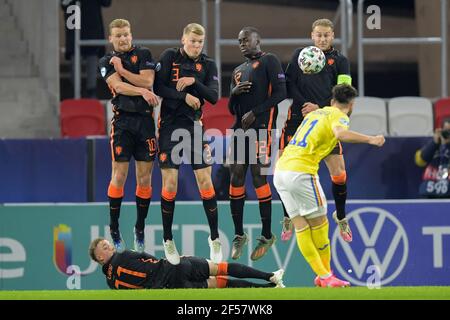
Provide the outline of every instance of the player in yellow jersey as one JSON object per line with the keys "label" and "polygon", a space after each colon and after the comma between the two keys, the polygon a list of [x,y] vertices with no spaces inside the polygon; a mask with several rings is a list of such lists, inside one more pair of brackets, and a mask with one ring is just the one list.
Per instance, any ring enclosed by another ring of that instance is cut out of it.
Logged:
{"label": "player in yellow jersey", "polygon": [[317,275],[314,281],[316,286],[325,287],[348,287],[350,283],[337,278],[332,274],[330,266],[331,258],[330,242],[328,235],[327,205],[325,196],[319,181],[318,172],[320,161],[327,156],[336,145],[337,141],[353,143],[365,143],[381,147],[385,141],[383,135],[369,136],[349,130],[349,119],[357,92],[350,84],[339,84],[332,89],[333,96],[330,107],[325,107],[309,113],[298,128],[276,165],[274,177],[274,184],[283,202],[295,228],[297,243],[301,253]]}

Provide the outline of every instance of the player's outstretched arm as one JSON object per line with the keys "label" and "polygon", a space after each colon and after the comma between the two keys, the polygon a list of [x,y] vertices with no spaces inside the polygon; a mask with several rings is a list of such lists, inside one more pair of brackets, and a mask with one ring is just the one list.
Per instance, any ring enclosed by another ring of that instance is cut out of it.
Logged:
{"label": "player's outstretched arm", "polygon": [[383,135],[371,136],[365,135],[354,131],[348,130],[340,126],[334,126],[333,129],[334,134],[338,140],[342,142],[353,143],[365,143],[376,146],[381,147],[385,143],[385,139]]}

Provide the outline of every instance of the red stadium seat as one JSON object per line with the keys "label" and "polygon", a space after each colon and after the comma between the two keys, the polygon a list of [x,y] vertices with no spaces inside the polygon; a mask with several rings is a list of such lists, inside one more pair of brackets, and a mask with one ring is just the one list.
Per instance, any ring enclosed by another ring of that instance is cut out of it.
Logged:
{"label": "red stadium seat", "polygon": [[213,106],[207,102],[206,103],[202,110],[203,112],[202,121],[204,125],[205,130],[214,128],[221,131],[222,135],[226,135],[226,129],[230,129],[234,122],[234,116],[229,112],[228,107],[228,98],[222,98]]}
{"label": "red stadium seat", "polygon": [[434,124],[435,128],[441,128],[442,126],[442,121],[447,118],[450,118],[450,98],[442,98],[435,102],[434,107]]}
{"label": "red stadium seat", "polygon": [[84,137],[90,135],[106,135],[105,118],[105,110],[103,105],[99,100],[93,99],[68,99],[61,102],[60,107],[60,117],[61,133],[62,137]]}

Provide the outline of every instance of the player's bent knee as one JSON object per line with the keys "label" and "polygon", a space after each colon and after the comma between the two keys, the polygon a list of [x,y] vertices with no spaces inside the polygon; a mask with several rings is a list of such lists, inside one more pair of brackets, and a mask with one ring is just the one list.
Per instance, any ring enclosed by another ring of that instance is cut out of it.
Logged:
{"label": "player's bent knee", "polygon": [[114,185],[122,187],[125,184],[127,176],[125,173],[116,171],[113,175],[112,177],[112,181]]}
{"label": "player's bent knee", "polygon": [[341,171],[340,174],[336,175],[331,175],[331,179],[333,183],[341,185],[345,184],[347,179],[346,171],[344,170],[345,171]]}
{"label": "player's bent knee", "polygon": [[325,158],[325,162],[328,169],[331,175],[337,175],[343,171],[345,171],[345,163],[343,155],[331,154]]}
{"label": "player's bent knee", "polygon": [[173,179],[163,179],[162,183],[162,187],[167,190],[171,192],[176,192],[177,190],[177,181]]}
{"label": "player's bent knee", "polygon": [[175,179],[169,178],[163,178],[162,184],[162,188],[168,191],[169,192],[177,192],[177,182]]}
{"label": "player's bent knee", "polygon": [[266,178],[264,177],[266,176],[253,176],[253,185],[257,188],[258,188],[266,184],[267,182]]}
{"label": "player's bent knee", "polygon": [[137,179],[137,184],[141,186],[150,186],[151,182],[150,176],[148,175],[144,175],[142,176],[138,176]]}
{"label": "player's bent knee", "polygon": [[296,215],[291,217],[291,220],[293,224],[295,229],[297,230],[301,230],[308,226],[309,225],[307,220],[305,218],[300,215]]}
{"label": "player's bent knee", "polygon": [[197,182],[198,185],[200,189],[209,189],[213,188],[211,177],[209,174],[198,174],[196,178]]}
{"label": "player's bent knee", "polygon": [[239,177],[245,176],[246,172],[246,170],[244,166],[240,165],[230,165],[230,175],[233,176],[241,176]]}
{"label": "player's bent knee", "polygon": [[230,182],[233,187],[237,187],[242,186],[245,184],[245,177],[237,176],[232,176],[231,175]]}
{"label": "player's bent knee", "polygon": [[311,219],[308,219],[308,224],[312,227],[319,226],[326,222],[327,220],[327,216],[325,215],[320,215],[322,216],[315,217]]}

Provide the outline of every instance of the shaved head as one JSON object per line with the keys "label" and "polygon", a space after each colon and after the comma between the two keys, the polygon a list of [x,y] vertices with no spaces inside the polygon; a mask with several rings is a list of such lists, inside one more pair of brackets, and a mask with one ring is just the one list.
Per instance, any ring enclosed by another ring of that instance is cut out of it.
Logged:
{"label": "shaved head", "polygon": [[241,32],[245,32],[251,34],[255,34],[258,40],[260,40],[261,37],[260,34],[259,30],[257,28],[249,26],[245,27],[241,30]]}
{"label": "shaved head", "polygon": [[256,28],[247,26],[242,29],[239,33],[238,38],[239,46],[242,54],[246,57],[251,57],[261,52],[260,43],[260,36],[259,32]]}

